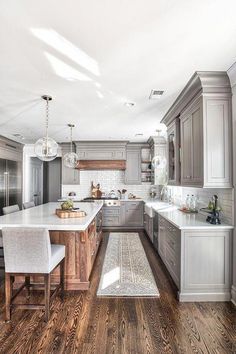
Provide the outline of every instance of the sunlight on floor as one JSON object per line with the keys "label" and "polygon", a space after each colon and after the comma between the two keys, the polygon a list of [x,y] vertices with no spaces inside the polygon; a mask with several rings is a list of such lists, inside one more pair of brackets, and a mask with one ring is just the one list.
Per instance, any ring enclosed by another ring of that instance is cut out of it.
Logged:
{"label": "sunlight on floor", "polygon": [[102,285],[102,289],[104,289],[106,288],[120,279],[120,267],[116,267],[104,275]]}

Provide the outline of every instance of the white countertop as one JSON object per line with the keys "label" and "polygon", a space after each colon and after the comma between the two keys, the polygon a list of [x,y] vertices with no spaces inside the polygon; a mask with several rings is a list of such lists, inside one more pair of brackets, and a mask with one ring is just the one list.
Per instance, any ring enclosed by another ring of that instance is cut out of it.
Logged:
{"label": "white countertop", "polygon": [[187,214],[183,212],[179,211],[177,206],[171,206],[164,208],[166,209],[155,208],[155,205],[153,205],[153,209],[157,211],[160,216],[161,216],[178,228],[182,230],[191,229],[231,229],[235,228],[231,225],[222,222],[222,224],[218,225],[213,225],[205,221],[208,214],[204,215],[200,213],[196,214]]}
{"label": "white countertop", "polygon": [[29,227],[46,228],[49,230],[64,230],[82,231],[87,229],[87,228],[103,205],[102,201],[98,201],[93,203],[86,202],[80,203],[76,203],[76,207],[80,207],[80,210],[84,211],[88,214],[84,217],[78,218],[63,219],[58,217],[55,213],[56,208],[60,208],[60,203],[49,203],[38,206],[3,216],[0,216],[0,230],[4,227]]}

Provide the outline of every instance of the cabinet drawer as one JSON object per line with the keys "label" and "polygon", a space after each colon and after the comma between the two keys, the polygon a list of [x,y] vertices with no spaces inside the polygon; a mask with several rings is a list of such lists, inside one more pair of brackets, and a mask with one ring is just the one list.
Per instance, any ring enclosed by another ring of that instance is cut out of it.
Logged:
{"label": "cabinet drawer", "polygon": [[108,207],[110,208],[103,208],[103,215],[104,217],[109,216],[119,216],[120,212],[120,208],[113,208],[115,209]]}
{"label": "cabinet drawer", "polygon": [[136,201],[132,202],[134,201],[130,202],[126,202],[125,207],[126,210],[130,210],[142,208],[143,203],[139,201],[137,202],[138,201],[134,202]]}
{"label": "cabinet drawer", "polygon": [[118,216],[104,216],[103,221],[103,226],[119,226],[120,224],[120,217]]}

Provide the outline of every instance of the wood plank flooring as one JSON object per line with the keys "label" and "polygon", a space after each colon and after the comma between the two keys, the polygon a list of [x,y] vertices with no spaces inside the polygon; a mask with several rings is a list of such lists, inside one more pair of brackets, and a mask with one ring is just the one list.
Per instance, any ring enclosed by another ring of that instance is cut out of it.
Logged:
{"label": "wood plank flooring", "polygon": [[[51,317],[49,322],[45,323],[42,311],[30,311],[14,310],[11,323],[5,324],[3,320],[4,302],[3,289],[0,290],[0,354],[12,353],[23,354],[45,353],[66,354],[76,353],[87,354],[142,354],[149,353],[153,354],[164,353],[210,353],[223,354],[236,353],[236,308],[230,303],[179,303],[176,299],[176,289],[165,268],[143,232],[139,232],[143,243],[161,295],[159,299],[127,298],[97,298],[96,294],[108,237],[106,233],[93,269],[92,285],[89,291],[69,292],[66,296],[63,303],[58,296],[54,299],[51,309]],[[42,301],[42,292],[33,292],[34,301]]]}

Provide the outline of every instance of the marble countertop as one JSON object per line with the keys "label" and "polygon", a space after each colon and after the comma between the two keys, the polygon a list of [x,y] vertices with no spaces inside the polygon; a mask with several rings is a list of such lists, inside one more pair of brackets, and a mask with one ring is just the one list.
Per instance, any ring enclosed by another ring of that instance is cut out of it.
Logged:
{"label": "marble countertop", "polygon": [[161,216],[178,228],[182,230],[191,229],[231,229],[235,228],[231,225],[222,222],[222,224],[220,225],[213,225],[205,221],[208,214],[204,215],[200,213],[196,214],[187,214],[183,212],[179,211],[177,206],[170,205],[167,207],[163,209],[157,208],[156,210],[155,205],[153,205],[153,209],[157,211],[160,216]]}
{"label": "marble countertop", "polygon": [[46,228],[49,230],[64,230],[81,231],[86,230],[89,225],[102,207],[103,203],[101,201],[97,201],[93,203],[86,202],[80,203],[76,203],[76,207],[78,207],[82,210],[86,212],[87,215],[85,217],[77,218],[63,219],[58,217],[55,213],[55,209],[60,207],[60,203],[49,203],[34,207],[29,209],[23,210],[10,214],[4,216],[0,216],[0,230],[4,227],[29,227]]}

